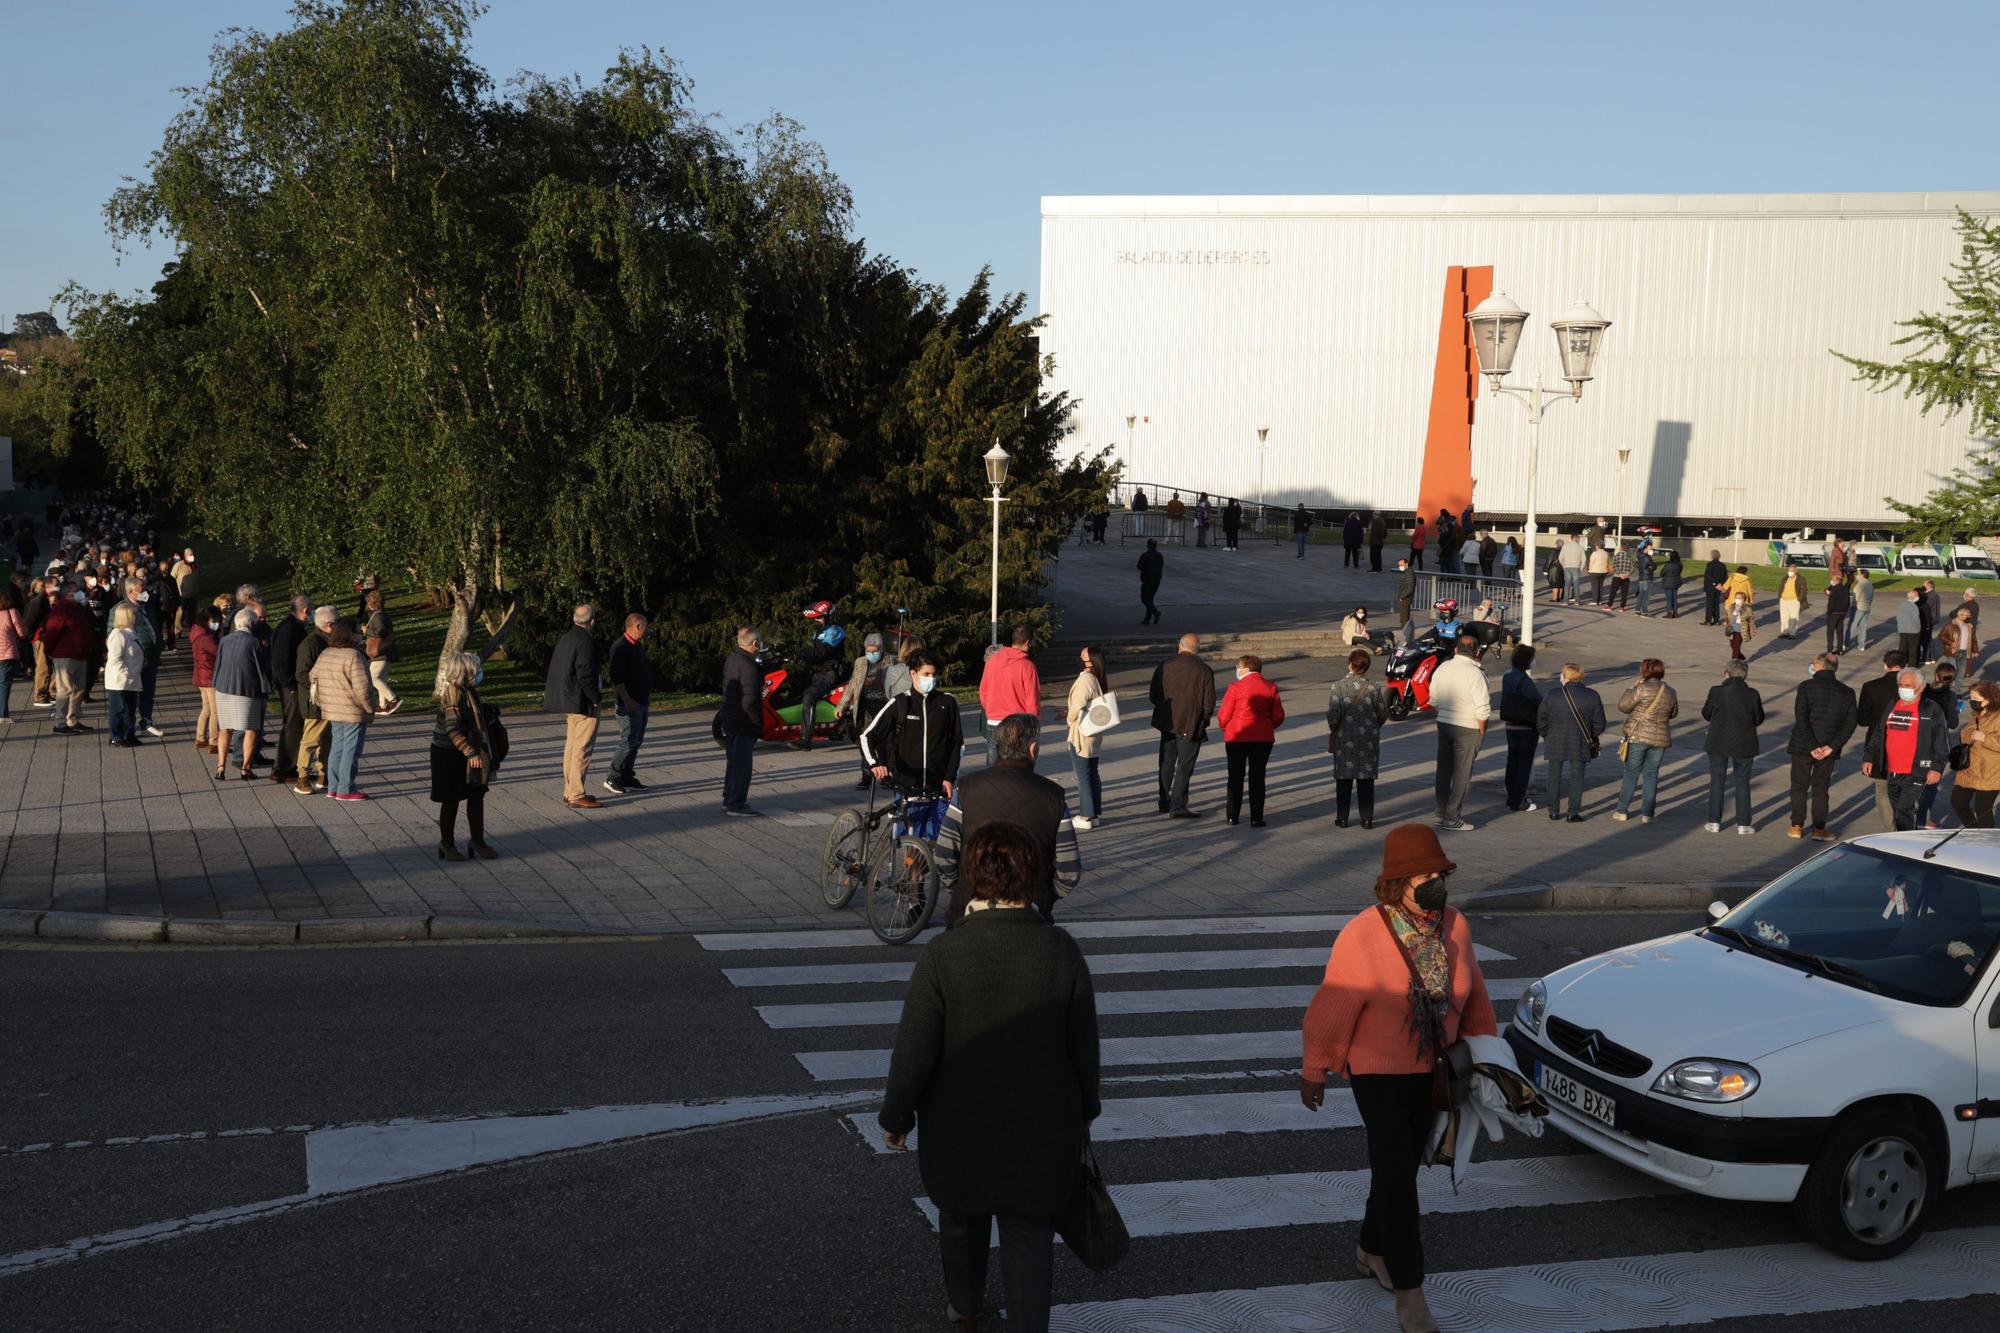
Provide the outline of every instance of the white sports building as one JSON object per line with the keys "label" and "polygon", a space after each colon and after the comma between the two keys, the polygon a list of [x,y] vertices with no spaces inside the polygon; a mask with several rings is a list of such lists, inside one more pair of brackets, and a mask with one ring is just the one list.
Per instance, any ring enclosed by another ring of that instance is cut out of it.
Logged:
{"label": "white sports building", "polygon": [[1915,497],[1964,459],[1972,442],[1965,419],[1926,418],[1899,395],[1870,393],[1829,350],[1894,360],[1898,321],[1948,304],[1946,281],[1960,252],[1955,210],[2000,215],[2000,192],[1831,195],[1046,197],[1042,202],[1043,351],[1055,361],[1051,388],[1074,396],[1074,448],[1113,448],[1129,480],[1164,487],[1326,507],[1416,508],[1459,507],[1467,481],[1482,513],[1519,515],[1527,506],[1526,411],[1494,399],[1472,366],[1461,315],[1491,287],[1532,313],[1510,383],[1526,384],[1539,363],[1545,382],[1561,386],[1549,320],[1584,298],[1612,322],[1583,400],[1550,407],[1541,434],[1538,510],[1548,516],[1618,511],[1637,517],[1695,522],[1858,527],[1891,519],[1884,495]]}

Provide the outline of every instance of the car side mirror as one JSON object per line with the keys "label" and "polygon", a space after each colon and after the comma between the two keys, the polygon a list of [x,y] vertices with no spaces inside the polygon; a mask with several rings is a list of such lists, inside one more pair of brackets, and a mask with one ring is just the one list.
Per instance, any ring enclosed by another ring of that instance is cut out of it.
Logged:
{"label": "car side mirror", "polygon": [[1719,899],[1710,903],[1707,909],[1707,913],[1711,922],[1718,922],[1728,915],[1730,908],[1726,903]]}

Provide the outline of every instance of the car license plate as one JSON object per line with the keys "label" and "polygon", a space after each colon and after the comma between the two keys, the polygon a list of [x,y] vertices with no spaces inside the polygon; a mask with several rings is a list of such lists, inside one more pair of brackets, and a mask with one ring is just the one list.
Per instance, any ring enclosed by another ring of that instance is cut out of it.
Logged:
{"label": "car license plate", "polygon": [[1583,1084],[1554,1068],[1537,1061],[1537,1086],[1542,1092],[1606,1126],[1615,1126],[1615,1099]]}

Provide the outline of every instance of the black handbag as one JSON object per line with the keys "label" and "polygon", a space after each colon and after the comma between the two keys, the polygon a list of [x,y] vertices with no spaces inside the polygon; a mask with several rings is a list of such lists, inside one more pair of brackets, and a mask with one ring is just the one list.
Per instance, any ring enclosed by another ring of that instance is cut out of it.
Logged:
{"label": "black handbag", "polygon": [[1054,1228],[1083,1264],[1094,1271],[1104,1271],[1121,1262],[1130,1249],[1130,1235],[1104,1183],[1090,1141],[1085,1137],[1076,1182],[1069,1201],[1054,1220]]}
{"label": "black handbag", "polygon": [[497,707],[481,700],[479,708],[481,728],[485,735],[492,768],[496,769],[506,760],[510,743],[508,732]]}
{"label": "black handbag", "polygon": [[1971,744],[1961,742],[1950,749],[1948,757],[1949,766],[1952,771],[1962,771],[1969,768],[1971,760]]}

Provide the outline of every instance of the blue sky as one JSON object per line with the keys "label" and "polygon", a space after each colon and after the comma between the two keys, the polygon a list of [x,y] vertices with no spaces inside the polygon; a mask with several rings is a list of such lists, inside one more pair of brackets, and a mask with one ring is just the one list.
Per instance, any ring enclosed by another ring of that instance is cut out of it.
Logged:
{"label": "blue sky", "polygon": [[[740,124],[779,110],[802,122],[855,193],[858,232],[929,280],[958,288],[987,263],[1005,288],[1035,291],[1041,194],[1136,193],[1747,192],[2000,188],[1986,65],[2000,38],[2000,5],[1985,3],[1544,4],[972,3],[642,3],[638,0],[496,1],[476,32],[474,54],[498,77],[521,69],[595,76],[622,46],[649,44],[683,63],[702,107]],[[276,0],[67,0],[8,6],[0,135],[0,322],[45,306],[66,280],[129,291],[152,283],[164,254],[116,258],[99,210],[122,177],[140,172],[179,102],[173,88],[202,80],[213,35],[225,27],[282,27],[287,7]]]}

